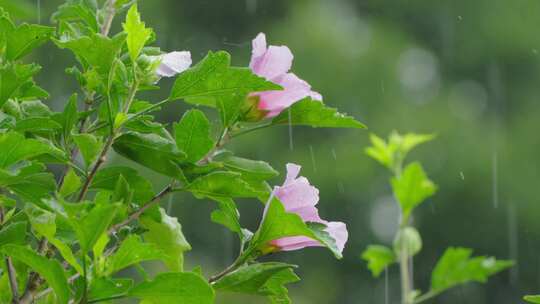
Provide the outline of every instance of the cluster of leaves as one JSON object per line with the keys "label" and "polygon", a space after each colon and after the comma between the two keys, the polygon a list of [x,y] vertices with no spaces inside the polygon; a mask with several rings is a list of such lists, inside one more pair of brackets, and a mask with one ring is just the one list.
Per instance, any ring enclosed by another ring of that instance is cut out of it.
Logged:
{"label": "cluster of leaves", "polygon": [[472,249],[448,247],[437,263],[432,273],[430,290],[423,294],[418,290],[410,290],[410,264],[409,260],[421,250],[422,244],[420,233],[410,224],[413,211],[428,198],[434,195],[437,189],[436,185],[430,180],[419,162],[413,162],[408,164],[403,168],[406,156],[416,146],[434,139],[432,135],[407,134],[403,136],[393,131],[387,141],[372,134],[370,138],[372,145],[366,149],[367,155],[371,157],[391,171],[393,175],[390,182],[395,199],[400,208],[401,214],[399,229],[396,234],[392,248],[381,245],[370,245],[360,256],[367,261],[369,269],[376,278],[389,266],[396,263],[400,263],[402,286],[402,304],[414,304],[423,302],[436,296],[448,289],[460,284],[474,281],[479,282],[486,282],[488,277],[512,266],[513,262],[482,256],[471,257]]}
{"label": "cluster of leaves", "polygon": [[[290,303],[285,285],[300,279],[293,273],[294,265],[256,261],[270,241],[287,236],[307,236],[319,241],[339,256],[334,243],[319,225],[307,225],[297,215],[287,213],[279,200],[271,195],[267,180],[279,174],[268,163],[239,157],[223,148],[229,140],[256,129],[284,124],[330,127],[364,128],[361,123],[309,98],[296,103],[284,114],[254,123],[245,117],[245,104],[249,94],[256,91],[281,90],[279,86],[255,75],[247,68],[230,66],[230,55],[224,51],[212,52],[191,68],[178,75],[168,98],[158,103],[137,99],[139,91],[158,89],[156,70],[162,51],[151,45],[155,39],[155,33],[142,22],[136,6],[129,0],[108,0],[101,4],[94,0],[67,0],[52,17],[55,27],[27,24],[15,25],[6,13],[0,10],[0,259],[0,303],[92,303],[122,298],[136,298],[145,303],[213,303],[216,291],[245,293],[266,296],[274,303]],[[188,192],[200,199],[217,202],[217,208],[211,215],[212,221],[223,225],[238,235],[242,250],[237,260],[222,272],[208,279],[204,277],[200,268],[189,271],[183,270],[183,254],[191,248],[177,219],[168,215],[158,204],[163,197],[179,191]],[[41,69],[38,65],[22,63],[23,57],[48,40],[72,53],[79,64],[67,69],[81,87],[67,100],[62,111],[54,112],[43,101],[50,95],[31,78]],[[258,231],[251,232],[241,226],[235,202],[236,198],[252,198],[270,204]],[[153,114],[166,104],[179,100],[217,112],[219,119],[212,123],[201,109],[191,108],[171,128],[155,120]],[[171,183],[156,193],[151,183],[131,167],[105,164],[112,149],[121,156],[170,178]],[[168,271],[150,278],[142,263],[149,260],[162,261]],[[114,16],[127,11],[123,31],[113,36],[108,35]],[[141,275],[140,281],[124,277],[118,271],[134,267]]]}

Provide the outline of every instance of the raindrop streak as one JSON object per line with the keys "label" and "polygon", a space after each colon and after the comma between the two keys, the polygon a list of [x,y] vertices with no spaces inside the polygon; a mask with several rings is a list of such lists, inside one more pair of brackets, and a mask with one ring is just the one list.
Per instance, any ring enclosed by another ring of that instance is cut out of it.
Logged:
{"label": "raindrop streak", "polygon": [[430,205],[430,206],[431,211],[434,215],[436,212],[435,204],[432,200],[429,205]]}
{"label": "raindrop streak", "polygon": [[172,205],[173,197],[175,195],[169,195],[167,202],[167,214],[171,214],[172,209]]}
{"label": "raindrop streak", "polygon": [[412,255],[409,259],[410,279],[409,277],[410,286],[411,290],[414,290],[414,262],[413,257]]}
{"label": "raindrop streak", "polygon": [[509,204],[508,209],[508,225],[509,259],[517,262],[510,270],[510,283],[515,286],[519,276],[519,270],[517,261],[518,259],[518,251],[517,222],[515,206],[513,204]]}
{"label": "raindrop streak", "polygon": [[309,147],[310,148],[310,152],[312,163],[312,165],[314,172],[317,172],[317,170],[315,158],[313,148],[311,144]]}
{"label": "raindrop streak", "polygon": [[385,304],[389,304],[389,288],[388,271],[388,267],[386,267],[384,271],[385,271]]}
{"label": "raindrop streak", "polygon": [[498,152],[494,151],[492,157],[492,189],[493,207],[497,209],[499,204],[498,199],[499,201],[498,194],[498,166],[497,153]]}
{"label": "raindrop streak", "polygon": [[334,148],[332,148],[331,151],[332,155],[335,161],[336,160],[337,162],[337,156],[336,152]]}
{"label": "raindrop streak", "polygon": [[37,15],[38,23],[41,24],[41,0],[37,0]]}
{"label": "raindrop streak", "polygon": [[293,144],[293,133],[292,122],[291,111],[289,108],[288,112],[288,116],[289,130],[289,145],[291,152],[294,149]]}
{"label": "raindrop streak", "polygon": [[258,0],[246,0],[246,11],[250,14],[255,14],[257,10]]}
{"label": "raindrop streak", "polygon": [[463,181],[465,178],[463,171],[460,171],[460,176]]}
{"label": "raindrop streak", "polygon": [[340,194],[344,194],[345,192],[345,190],[343,182],[339,181],[338,184],[338,189]]}

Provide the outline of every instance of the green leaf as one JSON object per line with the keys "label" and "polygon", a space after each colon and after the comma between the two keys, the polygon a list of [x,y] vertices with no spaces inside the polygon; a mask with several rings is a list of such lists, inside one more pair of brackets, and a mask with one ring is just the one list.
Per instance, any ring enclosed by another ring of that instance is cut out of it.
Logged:
{"label": "green leaf", "polygon": [[56,295],[57,299],[57,303],[64,304],[68,304],[70,293],[70,289],[63,269],[58,261],[41,256],[34,251],[26,247],[12,244],[8,244],[3,246],[0,250],[5,254],[27,265],[39,274],[41,277],[45,279]]}
{"label": "green leaf", "polygon": [[287,213],[283,205],[276,197],[272,197],[266,208],[262,222],[258,230],[253,237],[248,250],[259,250],[264,253],[275,251],[280,249],[275,247],[269,242],[285,237],[300,236],[304,236],[320,242],[323,245],[330,249],[338,259],[342,257],[335,245],[335,240],[331,239],[328,234],[321,229],[322,224],[310,223],[311,227],[306,224],[300,216],[294,213]]}
{"label": "green leaf", "polygon": [[540,295],[528,295],[524,297],[524,300],[528,302],[533,303],[539,304],[540,302]]}
{"label": "green leaf", "polygon": [[178,222],[177,218],[168,216],[163,208],[160,208],[161,220],[159,223],[149,216],[143,216],[140,221],[142,226],[148,231],[143,234],[143,236],[146,242],[154,244],[163,252],[167,253],[167,257],[164,261],[168,268],[173,271],[183,271],[183,256],[184,252],[191,250],[191,247],[184,237],[181,224]]}
{"label": "green leaf", "polygon": [[192,183],[185,187],[186,190],[192,192],[197,198],[206,197],[223,197],[227,198],[240,197],[257,197],[258,193],[249,186],[249,184],[242,180],[241,175],[237,173],[231,172],[218,171],[205,175],[194,180]]}
{"label": "green leaf", "polygon": [[116,213],[116,209],[120,206],[116,204],[111,204],[107,205],[100,205],[96,206],[86,215],[79,219],[70,220],[79,240],[79,243],[83,252],[88,252],[98,240],[107,230]]}
{"label": "green leaf", "polygon": [[389,137],[389,141],[390,145],[398,146],[401,153],[405,155],[409,153],[412,149],[419,145],[431,141],[436,137],[432,134],[422,134],[408,133],[404,135],[401,135],[396,132],[392,132]]}
{"label": "green leaf", "polygon": [[392,188],[395,196],[402,209],[404,216],[408,217],[412,210],[426,199],[434,194],[437,189],[436,185],[428,178],[420,163],[416,162],[413,162],[406,167],[401,175],[397,177],[393,177],[391,181]]}
{"label": "green leaf", "polygon": [[38,47],[47,41],[51,37],[54,32],[54,28],[45,26],[24,23],[16,27],[6,16],[0,17],[0,37],[5,37],[6,45],[6,60],[16,60],[31,52],[34,48]]}
{"label": "green leaf", "polygon": [[5,226],[0,231],[0,247],[7,244],[12,244],[23,245],[25,244],[27,224],[26,222],[18,222]]}
{"label": "green leaf", "polygon": [[19,104],[20,110],[23,114],[23,116],[30,117],[47,117],[51,116],[52,112],[49,107],[39,100],[29,100],[23,102]]}
{"label": "green leaf", "polygon": [[330,250],[334,254],[337,259],[341,259],[343,257],[341,252],[337,246],[336,240],[326,231],[327,226],[321,223],[311,222],[306,222],[308,227],[315,236],[315,239]]}
{"label": "green leaf", "polygon": [[137,298],[149,304],[213,304],[215,297],[213,289],[204,278],[194,273],[184,272],[182,273],[162,273],[157,275],[153,281],[144,282],[132,288],[129,293],[129,296]]}
{"label": "green leaf", "polygon": [[407,155],[413,148],[421,144],[431,140],[436,136],[428,134],[418,134],[410,133],[402,135],[394,131],[390,135],[387,142],[374,134],[370,134],[370,139],[372,146],[366,148],[366,154],[391,170],[398,170],[401,166]]}
{"label": "green leaf", "polygon": [[137,4],[133,4],[129,10],[126,16],[126,20],[122,27],[127,34],[126,42],[127,42],[128,49],[132,62],[136,61],[141,51],[146,43],[150,38],[152,34],[152,30],[145,27],[145,23],[141,21],[140,15],[137,8]]}
{"label": "green leaf", "polygon": [[114,150],[121,155],[151,169],[162,174],[176,178],[181,179],[183,175],[178,163],[185,160],[186,156],[184,152],[177,149],[176,144],[164,138],[154,134],[142,134],[134,132],[129,132],[118,137],[113,145]]}
{"label": "green leaf", "polygon": [[241,112],[243,106],[246,101],[247,95],[247,91],[237,91],[239,92],[225,93],[215,96],[215,104],[219,111],[220,117],[224,128],[228,128],[234,124],[237,120]]}
{"label": "green leaf", "polygon": [[92,9],[82,1],[69,1],[65,3],[58,7],[58,10],[52,15],[51,19],[53,22],[66,21],[82,21],[88,26],[89,26],[94,33],[99,31],[99,27],[96,16],[95,11]]}
{"label": "green leaf", "polygon": [[290,304],[292,303],[288,295],[288,291],[285,286],[287,284],[296,282],[301,280],[300,279],[291,268],[283,270],[273,275],[267,282],[264,288],[272,295],[267,296],[273,304]]}
{"label": "green leaf", "polygon": [[[178,76],[172,89],[169,99],[172,100],[200,97],[212,97],[225,94],[237,92],[242,92],[246,93],[259,91],[280,90],[281,87],[253,74],[248,68],[244,68],[230,67],[230,55],[226,52],[221,51],[217,52],[209,52],[207,56],[196,65],[182,73]],[[215,106],[215,100],[206,98],[204,99],[198,99],[186,100],[191,103],[198,103],[210,106]]]}
{"label": "green leaf", "polygon": [[75,173],[73,169],[70,169],[65,176],[60,189],[60,194],[64,197],[68,196],[78,191],[81,186],[81,180],[77,174]]}
{"label": "green leaf", "polygon": [[108,167],[100,170],[98,172],[94,178],[90,187],[92,189],[99,189],[113,191],[115,190],[117,181],[122,177],[126,180],[131,190],[133,190],[133,199],[140,204],[148,202],[154,195],[152,184],[138,173],[137,170],[127,167]]}
{"label": "green leaf", "polygon": [[356,120],[352,117],[340,113],[334,108],[327,107],[320,101],[316,101],[309,98],[304,99],[295,103],[287,110],[285,110],[272,120],[272,124],[276,125],[280,124],[303,125],[315,127],[346,128],[366,128],[366,126]]}
{"label": "green leaf", "polygon": [[226,168],[232,171],[236,172],[241,173],[243,178],[249,180],[267,180],[278,176],[279,172],[274,169],[267,163],[263,161],[252,160],[238,157],[234,156],[230,154],[226,154],[226,155],[222,157],[217,157],[213,159],[223,163]]}
{"label": "green leaf", "polygon": [[385,246],[377,245],[369,245],[367,249],[362,253],[361,258],[367,261],[369,270],[371,271],[374,277],[379,277],[380,273],[390,265],[396,262],[396,258],[393,251]]}
{"label": "green leaf", "polygon": [[94,302],[101,302],[100,300],[104,301],[108,299],[116,297],[120,297],[126,295],[129,290],[133,285],[133,279],[122,279],[124,278],[117,279],[105,278],[101,278],[95,278],[90,284],[88,296],[88,300]]}
{"label": "green leaf", "polygon": [[52,119],[48,117],[32,117],[28,118],[17,120],[14,130],[22,133],[25,132],[41,132],[54,131],[62,128],[62,125]]}
{"label": "green leaf", "polygon": [[94,135],[90,134],[73,134],[72,137],[75,143],[79,149],[82,155],[85,162],[86,166],[89,166],[95,161],[101,150],[103,145],[101,141],[97,139]]}
{"label": "green leaf", "polygon": [[218,280],[213,286],[217,291],[232,292],[269,296],[275,299],[280,299],[280,303],[290,303],[287,294],[287,290],[283,285],[299,281],[299,278],[294,274],[293,270],[297,266],[288,264],[275,262],[268,262],[266,263],[257,263],[242,267]]}
{"label": "green leaf", "polygon": [[34,139],[26,139],[22,134],[15,132],[7,132],[9,133],[0,134],[0,147],[9,147],[9,149],[0,149],[0,168],[4,168],[23,160],[27,160],[45,154],[52,153],[56,153],[56,149],[45,143]]}
{"label": "green leaf", "polygon": [[485,283],[488,277],[510,267],[514,264],[512,261],[504,260],[497,260],[492,257],[476,256],[478,257],[471,257],[472,249],[449,247],[445,252],[438,262],[433,271],[431,281],[431,290],[435,292],[441,292],[449,288],[472,281]]}
{"label": "green leaf", "polygon": [[77,94],[73,94],[69,99],[65,107],[63,112],[58,114],[55,118],[62,126],[63,130],[64,138],[66,138],[70,135],[78,120],[77,103]]}
{"label": "green leaf", "polygon": [[125,268],[144,261],[152,260],[167,259],[167,255],[162,251],[153,243],[144,243],[138,235],[129,235],[122,243],[119,249],[108,259],[107,268],[107,275],[113,274]]}
{"label": "green leaf", "polygon": [[116,202],[123,202],[121,203],[128,206],[132,203],[133,195],[134,191],[132,191],[126,179],[122,176],[120,176],[116,184],[115,189],[113,193],[112,200]]}
{"label": "green leaf", "polygon": [[195,163],[207,155],[214,145],[214,142],[210,136],[210,123],[202,111],[193,109],[185,113],[179,123],[175,124],[174,127],[176,143],[179,149],[183,150],[187,155],[187,161]]}
{"label": "green leaf", "polygon": [[16,63],[11,63],[0,66],[0,109],[5,104],[8,99],[19,97],[23,88],[31,86],[34,84],[32,78],[40,69],[40,67],[34,64],[29,64],[25,65]]}
{"label": "green leaf", "polygon": [[230,230],[237,233],[242,237],[242,228],[240,224],[239,219],[240,215],[238,211],[235,203],[232,199],[228,198],[216,198],[219,208],[218,210],[214,210],[211,214],[211,220],[216,223],[220,224],[226,227]]}
{"label": "green leaf", "polygon": [[79,274],[83,274],[83,269],[75,257],[70,247],[65,243],[63,241],[56,238],[50,238],[48,239],[51,244],[58,249],[58,251],[64,260],[76,270]]}
{"label": "green leaf", "polygon": [[397,147],[393,146],[389,146],[383,139],[372,133],[370,136],[370,140],[372,145],[365,150],[366,154],[381,164],[385,166],[390,169],[394,169],[394,162],[395,152],[397,151]]}
{"label": "green leaf", "polygon": [[34,162],[20,168],[14,173],[0,169],[0,187],[4,187],[8,189],[12,192],[29,201],[35,203],[40,203],[42,199],[50,196],[50,194],[56,190],[56,183],[53,174],[48,172],[44,172],[45,166],[42,164]]}
{"label": "green leaf", "polygon": [[28,216],[33,229],[39,234],[45,237],[53,246],[57,248],[60,254],[79,274],[83,274],[83,269],[77,261],[70,247],[65,243],[55,237],[56,231],[56,216],[55,214],[36,207],[27,206],[26,213]]}
{"label": "green leaf", "polygon": [[112,66],[117,56],[120,51],[125,39],[125,35],[118,35],[111,39],[100,34],[91,34],[91,35],[69,40],[54,40],[58,47],[69,49],[75,54],[79,61],[86,70],[91,67],[95,69],[101,75],[102,79],[107,80]]}

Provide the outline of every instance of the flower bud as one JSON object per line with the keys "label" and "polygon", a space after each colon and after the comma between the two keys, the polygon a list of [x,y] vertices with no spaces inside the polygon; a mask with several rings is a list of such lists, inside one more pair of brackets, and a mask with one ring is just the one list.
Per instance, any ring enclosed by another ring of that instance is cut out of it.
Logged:
{"label": "flower bud", "polygon": [[422,243],[421,236],[415,228],[411,227],[405,227],[399,231],[395,238],[393,246],[394,246],[394,250],[397,256],[401,256],[401,250],[405,250],[408,257],[413,256],[419,252],[422,247]]}
{"label": "flower bud", "polygon": [[262,120],[267,116],[268,112],[259,108],[259,103],[260,99],[259,96],[253,95],[249,95],[245,100],[244,104],[241,109],[242,114],[240,120],[247,122],[258,122]]}

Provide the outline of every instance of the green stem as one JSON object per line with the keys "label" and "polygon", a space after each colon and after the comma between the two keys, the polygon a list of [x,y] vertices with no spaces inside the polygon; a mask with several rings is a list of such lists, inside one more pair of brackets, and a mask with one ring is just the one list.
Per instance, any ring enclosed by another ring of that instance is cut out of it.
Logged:
{"label": "green stem", "polygon": [[402,244],[400,250],[400,254],[399,259],[401,279],[402,303],[405,304],[413,304],[410,300],[411,289],[410,276],[410,272],[408,260],[408,255],[406,246],[406,242],[401,242]]}
{"label": "green stem", "polygon": [[246,262],[246,259],[242,257],[244,256],[239,256],[234,262],[222,271],[219,273],[209,278],[209,283],[214,283],[223,277],[237,269]]}
{"label": "green stem", "polygon": [[95,303],[108,301],[117,299],[121,299],[126,297],[126,295],[115,295],[117,296],[113,296],[105,298],[97,299],[88,301],[87,303]]}
{"label": "green stem", "polygon": [[272,123],[267,123],[269,124],[264,124],[260,125],[247,129],[242,130],[236,133],[231,134],[231,136],[232,138],[247,134],[257,130],[263,129],[269,127],[273,125]]}
{"label": "green stem", "polygon": [[83,280],[84,284],[83,287],[83,292],[80,304],[84,304],[88,303],[87,298],[88,289],[87,270],[86,259],[86,255],[83,251],[82,253],[82,257],[83,273]]}
{"label": "green stem", "polygon": [[439,295],[440,293],[441,292],[437,291],[430,290],[430,291],[419,297],[414,300],[413,304],[419,304],[424,302]]}
{"label": "green stem", "polygon": [[126,120],[126,123],[132,121],[140,116],[144,115],[152,111],[169,102],[170,102],[169,98],[168,98],[154,104],[147,108],[141,111],[136,113],[130,117]]}

